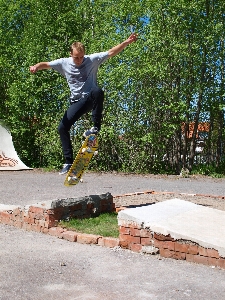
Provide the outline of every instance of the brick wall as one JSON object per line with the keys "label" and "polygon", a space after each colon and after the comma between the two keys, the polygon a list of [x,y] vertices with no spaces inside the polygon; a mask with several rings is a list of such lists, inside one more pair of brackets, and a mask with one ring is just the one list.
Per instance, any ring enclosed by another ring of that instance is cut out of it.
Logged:
{"label": "brick wall", "polygon": [[159,254],[161,257],[179,259],[225,269],[225,258],[220,256],[217,250],[213,249],[205,248],[193,242],[185,240],[176,240],[169,235],[165,236],[161,234],[153,232],[150,228],[142,228],[140,224],[120,222],[119,231],[119,239],[89,234],[83,234],[58,227],[59,220],[71,218],[83,218],[96,216],[103,212],[110,212],[115,211],[115,206],[111,193],[106,194],[78,198],[64,199],[52,201],[48,201],[25,207],[19,207],[3,205],[0,206],[0,223],[17,227],[25,230],[46,233],[71,242],[76,242],[88,244],[94,244],[107,247],[114,247],[119,246],[124,249],[128,249],[135,252],[151,254]]}
{"label": "brick wall", "polygon": [[25,207],[19,207],[13,206],[1,205],[0,214],[0,223],[6,224],[27,230],[30,230],[39,232],[48,233],[49,229],[58,225],[59,221],[68,219],[73,218],[86,218],[90,217],[97,216],[101,213],[106,212],[111,212],[115,210],[115,208],[112,195],[109,193],[105,194],[88,196],[80,198],[74,198],[49,201],[42,202],[37,204]]}
{"label": "brick wall", "polygon": [[149,229],[143,229],[140,225],[129,222],[127,225],[124,221],[123,223],[119,228],[120,235],[119,236],[119,244],[122,248],[137,252],[152,254],[158,254],[162,257],[169,258],[184,260],[191,262],[198,263],[210,266],[213,266],[225,269],[225,258],[220,256],[217,250],[213,249],[205,248],[197,244],[190,241],[184,240],[177,240],[173,239],[169,234],[167,236],[153,232]]}

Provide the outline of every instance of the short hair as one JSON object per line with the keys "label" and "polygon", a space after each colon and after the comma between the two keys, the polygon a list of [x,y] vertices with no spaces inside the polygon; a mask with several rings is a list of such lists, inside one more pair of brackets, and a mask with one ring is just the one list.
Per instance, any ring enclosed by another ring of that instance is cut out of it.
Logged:
{"label": "short hair", "polygon": [[84,52],[85,54],[85,46],[80,42],[74,42],[70,47],[70,52],[73,53],[73,49],[75,49],[79,52]]}

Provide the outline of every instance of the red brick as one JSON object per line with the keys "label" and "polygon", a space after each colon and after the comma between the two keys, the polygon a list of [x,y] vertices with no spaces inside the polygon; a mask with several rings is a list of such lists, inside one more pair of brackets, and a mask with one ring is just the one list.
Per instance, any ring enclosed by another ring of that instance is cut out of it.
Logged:
{"label": "red brick", "polygon": [[76,242],[77,240],[77,233],[73,231],[64,231],[62,234],[62,238],[71,242]]}
{"label": "red brick", "polygon": [[154,194],[154,191],[152,190],[148,190],[144,191],[144,194]]}
{"label": "red brick", "polygon": [[31,224],[31,230],[37,232],[42,232],[42,226],[41,226],[37,224]]}
{"label": "red brick", "polygon": [[140,237],[134,237],[130,235],[128,235],[120,234],[119,236],[119,240],[122,242],[126,241],[128,245],[129,244],[133,243],[137,244],[140,244]]}
{"label": "red brick", "polygon": [[186,255],[186,260],[189,262],[194,262],[194,256],[196,256],[188,253]]}
{"label": "red brick", "polygon": [[140,237],[140,229],[135,228],[131,227],[130,228],[130,235],[134,236],[135,238],[136,236]]}
{"label": "red brick", "polygon": [[23,218],[23,222],[27,223],[32,224],[35,222],[35,219],[28,216],[27,216]]}
{"label": "red brick", "polygon": [[0,218],[10,218],[11,216],[11,214],[5,211],[1,211],[3,212],[0,212]]}
{"label": "red brick", "polygon": [[217,264],[217,266],[223,269],[225,269],[225,259],[223,258],[219,258]]}
{"label": "red brick", "polygon": [[119,246],[119,239],[117,238],[105,238],[105,246],[108,247],[113,248]]}
{"label": "red brick", "polygon": [[90,234],[82,234],[78,233],[77,236],[77,241],[78,243],[87,244],[96,244],[98,243],[98,239],[101,237],[96,235]]}
{"label": "red brick", "polygon": [[131,225],[131,223],[127,224],[124,220],[122,220],[122,224],[121,225],[126,227],[138,229],[142,229],[142,225],[140,224],[138,224],[134,222],[133,221]]}
{"label": "red brick", "polygon": [[119,240],[118,238],[106,237],[102,237],[98,239],[98,245],[107,247],[112,248],[117,247],[115,246],[119,246]]}
{"label": "red brick", "polygon": [[128,241],[128,236],[130,235],[125,234],[121,234],[120,232],[119,236],[119,240],[122,241]]}
{"label": "red brick", "polygon": [[152,234],[149,230],[145,229],[141,229],[140,232],[140,237],[148,237],[153,238]]}
{"label": "red brick", "polygon": [[19,220],[18,220],[14,222],[13,225],[14,226],[18,228],[22,228],[22,224],[24,224]]}
{"label": "red brick", "polygon": [[164,241],[162,244],[163,248],[164,248],[174,251],[175,249],[175,243],[172,241]]}
{"label": "red brick", "polygon": [[161,248],[160,251],[160,256],[168,258],[173,258],[175,254],[175,252],[174,251],[170,251],[170,250],[165,248]]}
{"label": "red brick", "polygon": [[196,196],[207,197],[211,197],[209,195],[203,194],[196,194]]}
{"label": "red brick", "polygon": [[126,207],[116,207],[115,210],[117,213],[121,211],[126,209]]}
{"label": "red brick", "polygon": [[57,219],[56,221],[53,215],[46,215],[45,218],[45,222],[46,220],[45,226],[48,228],[55,227],[58,223]]}
{"label": "red brick", "polygon": [[140,244],[141,243],[141,239],[140,236],[136,236],[135,238],[135,236],[127,235],[129,243],[132,244],[130,243],[134,244],[132,243],[136,244]]}
{"label": "red brick", "polygon": [[209,264],[208,261],[208,257],[197,255],[193,255],[194,261],[195,263],[207,265]]}
{"label": "red brick", "polygon": [[189,245],[188,249],[188,253],[191,254],[195,255],[199,254],[199,246],[195,245]]}
{"label": "red brick", "polygon": [[178,252],[184,253],[188,253],[189,246],[188,244],[175,242],[175,251]]}
{"label": "red brick", "polygon": [[218,259],[214,257],[208,257],[208,265],[212,266],[216,266],[217,268],[218,264]]}
{"label": "red brick", "polygon": [[160,249],[163,248],[168,249],[174,251],[175,249],[175,243],[172,241],[167,241],[159,240],[155,239],[154,241],[154,245],[155,247]]}
{"label": "red brick", "polygon": [[24,222],[22,225],[22,229],[23,229],[27,231],[31,231],[32,229],[32,224],[26,223]]}
{"label": "red brick", "polygon": [[6,212],[2,212],[1,211],[0,216],[1,223],[8,225],[11,225],[12,223],[11,216],[12,215]]}
{"label": "red brick", "polygon": [[138,244],[132,244],[134,243],[130,244],[129,249],[134,252],[140,252],[142,248],[142,245]]}
{"label": "red brick", "polygon": [[104,241],[105,243],[104,237],[100,237],[98,240],[98,245],[101,246],[105,246]]}
{"label": "red brick", "polygon": [[49,233],[49,229],[45,227],[43,227],[45,228],[41,227],[41,232],[45,234],[48,234]]}
{"label": "red brick", "polygon": [[50,230],[48,231],[49,235],[56,236],[59,238],[62,238],[62,234],[64,231],[65,230],[60,227],[52,227],[48,229]]}
{"label": "red brick", "polygon": [[155,247],[160,249],[163,248],[163,241],[155,239],[154,238],[153,243]]}
{"label": "red brick", "polygon": [[28,216],[28,212],[26,211],[22,211],[21,214],[22,220],[23,218]]}
{"label": "red brick", "polygon": [[22,221],[22,216],[21,218],[22,214],[13,215],[15,214],[11,215],[12,217],[11,216],[12,220],[17,221],[19,220]]}
{"label": "red brick", "polygon": [[208,248],[200,247],[199,248],[199,254],[203,256],[210,257],[218,258],[220,257],[217,250]]}
{"label": "red brick", "polygon": [[180,252],[175,252],[173,258],[179,260],[185,260],[186,258],[186,253]]}
{"label": "red brick", "polygon": [[130,234],[130,228],[128,227],[120,226],[119,229],[120,234],[126,234],[124,235],[129,234]]}
{"label": "red brick", "polygon": [[208,256],[214,258],[219,258],[220,257],[218,251],[214,249],[207,249]]}
{"label": "red brick", "polygon": [[174,241],[174,239],[169,235],[166,236],[161,234],[155,233],[154,234],[154,238],[158,240],[165,241]]}
{"label": "red brick", "polygon": [[137,192],[134,194],[139,195],[143,195],[145,193],[143,192]]}
{"label": "red brick", "polygon": [[152,239],[149,237],[141,237],[141,245],[145,246],[148,245],[152,245]]}
{"label": "red brick", "polygon": [[119,240],[119,246],[124,249],[128,249],[129,245],[128,241],[126,240],[123,241]]}
{"label": "red brick", "polygon": [[174,192],[161,192],[163,193],[159,193],[162,194],[168,195],[172,194],[173,196]]}
{"label": "red brick", "polygon": [[46,212],[47,215],[54,215],[55,214],[55,210],[57,209],[48,209]]}
{"label": "red brick", "polygon": [[199,255],[205,256],[209,256],[207,254],[207,249],[203,247],[199,246]]}
{"label": "red brick", "polygon": [[30,213],[34,214],[34,218],[38,218],[38,219],[43,217],[45,210],[45,209],[38,207],[30,206],[29,210],[29,214]]}
{"label": "red brick", "polygon": [[18,208],[17,208],[13,210],[13,215],[15,215],[16,216],[21,214],[21,210]]}
{"label": "red brick", "polygon": [[46,222],[43,220],[35,220],[35,224],[41,226],[41,227],[45,227]]}
{"label": "red brick", "polygon": [[35,213],[28,211],[27,217],[28,216],[30,218],[34,219],[35,217]]}

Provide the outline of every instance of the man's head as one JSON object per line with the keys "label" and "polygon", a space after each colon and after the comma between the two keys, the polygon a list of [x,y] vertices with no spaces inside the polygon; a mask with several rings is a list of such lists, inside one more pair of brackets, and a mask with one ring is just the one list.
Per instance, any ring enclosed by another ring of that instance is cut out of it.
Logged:
{"label": "man's head", "polygon": [[84,58],[85,52],[85,46],[80,42],[75,42],[71,45],[70,50],[70,54],[73,59],[74,63],[78,66],[80,66],[82,63]]}

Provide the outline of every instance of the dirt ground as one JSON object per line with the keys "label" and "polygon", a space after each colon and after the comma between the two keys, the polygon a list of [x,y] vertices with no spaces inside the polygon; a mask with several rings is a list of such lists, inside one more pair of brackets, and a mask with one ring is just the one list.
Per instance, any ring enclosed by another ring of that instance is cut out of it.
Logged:
{"label": "dirt ground", "polygon": [[114,202],[117,208],[118,207],[123,206],[127,207],[127,206],[131,207],[157,203],[160,202],[171,199],[177,198],[181,200],[189,201],[196,204],[205,206],[207,207],[225,211],[225,201],[224,197],[202,196],[197,196],[194,194],[190,194],[166,193],[160,192],[162,193],[153,193],[136,195],[124,196],[119,196],[114,198]]}

